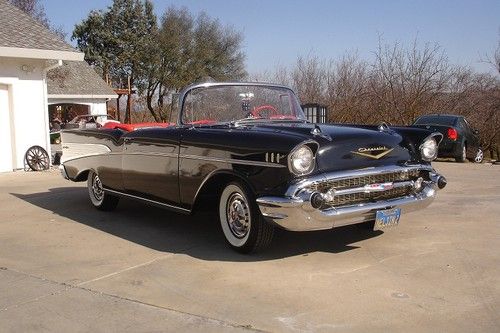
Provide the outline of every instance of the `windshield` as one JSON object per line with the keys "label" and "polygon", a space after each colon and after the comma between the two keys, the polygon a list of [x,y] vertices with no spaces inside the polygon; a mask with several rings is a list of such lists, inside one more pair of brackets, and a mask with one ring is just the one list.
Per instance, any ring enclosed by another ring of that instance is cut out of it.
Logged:
{"label": "windshield", "polygon": [[226,85],[196,88],[188,92],[184,100],[182,119],[182,123],[187,124],[213,124],[217,123],[241,121],[268,120],[296,120],[305,121],[305,117],[298,101],[294,93],[289,89],[280,87],[251,85]]}
{"label": "windshield", "polygon": [[421,117],[415,121],[415,124],[420,125],[438,125],[453,126],[455,125],[456,117],[444,116],[425,116]]}

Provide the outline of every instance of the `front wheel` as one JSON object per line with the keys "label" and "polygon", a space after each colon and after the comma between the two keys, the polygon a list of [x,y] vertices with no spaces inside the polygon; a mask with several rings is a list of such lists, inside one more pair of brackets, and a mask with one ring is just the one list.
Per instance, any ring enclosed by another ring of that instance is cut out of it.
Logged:
{"label": "front wheel", "polygon": [[219,214],[222,231],[229,245],[235,250],[242,253],[247,253],[256,252],[269,246],[272,240],[274,230],[274,226],[265,221],[258,208],[251,191],[245,186],[237,182],[233,182],[228,184],[221,193],[219,204]]}
{"label": "front wheel", "polygon": [[109,194],[105,192],[101,181],[98,175],[94,171],[90,171],[88,175],[87,184],[90,199],[93,206],[98,209],[104,211],[110,211],[115,209],[118,203],[119,199],[118,197]]}

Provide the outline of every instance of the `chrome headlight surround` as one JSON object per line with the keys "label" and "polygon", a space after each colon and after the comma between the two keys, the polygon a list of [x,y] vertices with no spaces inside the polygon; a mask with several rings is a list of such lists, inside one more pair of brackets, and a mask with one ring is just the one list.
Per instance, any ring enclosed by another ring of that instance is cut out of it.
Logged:
{"label": "chrome headlight surround", "polygon": [[292,150],[288,156],[288,165],[289,171],[293,174],[297,176],[301,176],[309,174],[314,170],[315,166],[315,151],[311,148],[311,144],[318,146],[318,144],[314,141],[307,141],[309,142],[304,142],[298,145]]}
{"label": "chrome headlight surround", "polygon": [[428,161],[428,162],[432,161],[436,159],[438,155],[438,147],[443,137],[444,136],[440,133],[432,133],[432,134],[425,138],[419,148],[420,150],[421,157],[424,161]]}

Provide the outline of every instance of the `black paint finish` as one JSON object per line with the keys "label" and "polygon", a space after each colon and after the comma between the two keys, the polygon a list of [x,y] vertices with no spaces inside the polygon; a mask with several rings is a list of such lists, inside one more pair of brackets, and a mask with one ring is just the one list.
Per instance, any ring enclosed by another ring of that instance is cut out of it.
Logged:
{"label": "black paint finish", "polygon": [[[142,129],[126,133],[119,130],[98,129],[88,130],[72,130],[63,132],[63,142],[106,145],[111,153],[78,158],[63,162],[70,179],[77,181],[85,180],[85,173],[89,170],[97,170],[105,188],[191,210],[201,187],[212,177],[220,174],[231,175],[245,180],[254,191],[256,196],[267,195],[282,195],[289,184],[298,179],[288,170],[287,157],[293,148],[306,141],[317,141],[316,167],[312,175],[326,172],[356,169],[386,165],[427,164],[420,159],[419,144],[432,132],[414,128],[392,128],[382,131],[373,126],[318,125],[321,135],[313,133],[316,125],[300,121],[294,122],[266,121],[237,126],[233,124],[192,126],[174,126],[167,128],[156,128]],[[379,159],[372,159],[354,154],[360,147],[367,148],[380,146],[393,149],[389,154]],[[266,161],[266,154],[280,154],[281,160],[272,162]]]}

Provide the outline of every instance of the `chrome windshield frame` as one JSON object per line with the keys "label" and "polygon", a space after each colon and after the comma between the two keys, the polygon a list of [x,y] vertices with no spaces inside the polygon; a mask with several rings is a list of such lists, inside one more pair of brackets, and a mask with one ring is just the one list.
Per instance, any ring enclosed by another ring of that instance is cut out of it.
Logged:
{"label": "chrome windshield frame", "polygon": [[[301,109],[300,102],[297,95],[294,90],[287,86],[278,84],[271,83],[257,82],[250,82],[229,81],[225,82],[210,82],[196,83],[188,86],[182,90],[179,94],[178,106],[177,125],[185,125],[182,120],[184,112],[184,104],[186,96],[193,90],[201,88],[221,87],[226,86],[244,86],[265,87],[283,89],[287,90],[297,98],[298,106],[303,114],[303,110]],[[298,118],[297,118],[299,120],[303,120]]]}

